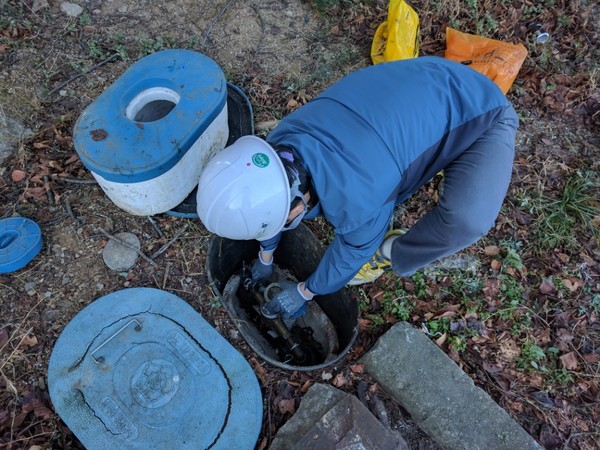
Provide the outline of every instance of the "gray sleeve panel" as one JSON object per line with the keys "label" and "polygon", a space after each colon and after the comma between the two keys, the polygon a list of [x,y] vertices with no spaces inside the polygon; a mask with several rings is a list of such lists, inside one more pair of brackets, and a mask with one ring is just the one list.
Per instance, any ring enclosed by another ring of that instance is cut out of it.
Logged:
{"label": "gray sleeve panel", "polygon": [[455,253],[474,243],[487,233],[494,224],[508,189],[513,166],[515,134],[518,124],[518,119],[512,107],[504,109],[501,119],[444,169],[444,191],[438,206],[424,216],[404,235],[394,241],[392,252],[393,269],[398,275],[405,276],[410,275],[424,266],[441,258]]}

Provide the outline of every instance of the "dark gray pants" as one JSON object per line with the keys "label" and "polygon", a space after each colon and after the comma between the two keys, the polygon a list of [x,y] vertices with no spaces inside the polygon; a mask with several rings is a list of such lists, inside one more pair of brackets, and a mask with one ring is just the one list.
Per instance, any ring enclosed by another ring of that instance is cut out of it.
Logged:
{"label": "dark gray pants", "polygon": [[472,145],[444,169],[444,190],[437,207],[425,215],[405,234],[394,241],[391,253],[393,269],[396,274],[403,276],[411,275],[421,268],[441,258],[455,253],[478,241],[493,227],[508,189],[514,157],[515,132],[518,127],[518,118],[513,108],[509,107],[504,112],[503,116],[497,124],[488,130]]}

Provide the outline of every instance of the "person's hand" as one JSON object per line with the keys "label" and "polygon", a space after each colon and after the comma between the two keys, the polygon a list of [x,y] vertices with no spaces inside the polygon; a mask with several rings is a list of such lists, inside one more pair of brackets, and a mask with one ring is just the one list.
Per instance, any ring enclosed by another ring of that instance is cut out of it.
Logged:
{"label": "person's hand", "polygon": [[307,306],[306,303],[311,300],[311,299],[304,296],[300,289],[300,284],[297,284],[289,282],[282,282],[281,284],[282,290],[269,302],[264,306],[270,313],[279,315],[285,319],[295,319],[300,317],[305,314]]}
{"label": "person's hand", "polygon": [[262,258],[259,251],[258,257],[254,263],[251,269],[252,282],[256,284],[267,280],[273,275],[273,262],[271,257],[269,263],[265,263]]}

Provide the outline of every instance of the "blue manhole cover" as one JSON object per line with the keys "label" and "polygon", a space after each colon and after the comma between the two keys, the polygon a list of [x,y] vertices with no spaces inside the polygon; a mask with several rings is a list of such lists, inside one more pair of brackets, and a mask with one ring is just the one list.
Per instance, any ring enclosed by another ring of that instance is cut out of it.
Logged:
{"label": "blue manhole cover", "polygon": [[190,306],[177,296],[164,291],[148,288],[134,288],[115,292],[98,299],[79,313],[67,326],[57,341],[50,359],[48,379],[51,398],[57,412],[73,432],[88,449],[124,448],[231,449],[254,449],[262,423],[262,399],[257,379],[251,368],[239,353]]}

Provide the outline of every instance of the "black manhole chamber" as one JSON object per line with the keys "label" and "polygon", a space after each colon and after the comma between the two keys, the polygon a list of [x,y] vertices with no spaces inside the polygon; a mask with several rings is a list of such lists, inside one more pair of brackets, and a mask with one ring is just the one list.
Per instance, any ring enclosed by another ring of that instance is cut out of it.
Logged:
{"label": "black manhole chamber", "polygon": [[[358,303],[346,287],[332,294],[315,297],[309,306],[308,312],[303,320],[310,321],[311,339],[319,343],[320,352],[305,363],[300,363],[285,357],[272,343],[262,326],[258,322],[251,320],[239,297],[235,295],[236,289],[231,287],[234,280],[238,280],[244,264],[250,265],[256,259],[260,245],[255,241],[237,241],[215,236],[210,240],[207,258],[207,274],[213,291],[225,307],[240,333],[249,345],[259,356],[272,365],[287,370],[312,370],[321,369],[336,363],[349,351],[358,334]],[[277,270],[290,275],[297,280],[304,280],[316,270],[325,249],[313,233],[301,223],[298,228],[284,233],[274,256]]]}

